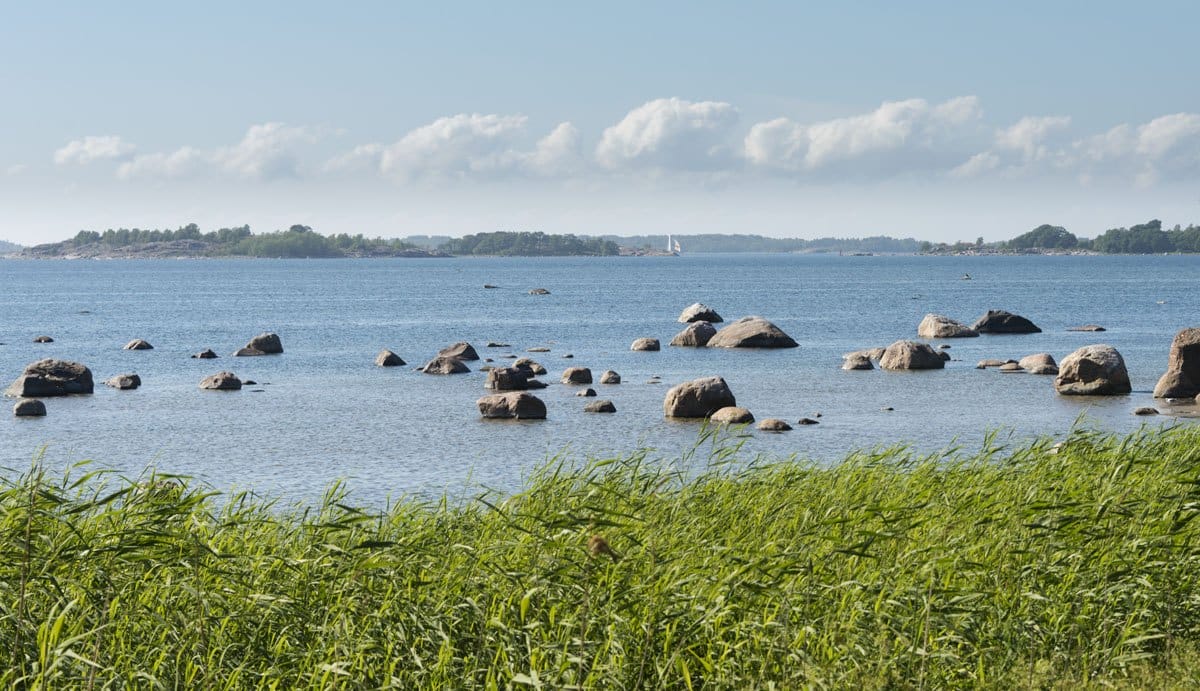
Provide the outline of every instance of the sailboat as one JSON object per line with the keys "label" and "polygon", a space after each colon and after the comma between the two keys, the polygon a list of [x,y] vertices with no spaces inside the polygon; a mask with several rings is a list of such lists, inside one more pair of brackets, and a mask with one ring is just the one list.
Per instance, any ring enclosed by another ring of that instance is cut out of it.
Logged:
{"label": "sailboat", "polygon": [[671,235],[669,233],[668,236],[666,251],[674,255],[678,255],[681,251],[681,247],[680,244],[677,240],[673,240]]}

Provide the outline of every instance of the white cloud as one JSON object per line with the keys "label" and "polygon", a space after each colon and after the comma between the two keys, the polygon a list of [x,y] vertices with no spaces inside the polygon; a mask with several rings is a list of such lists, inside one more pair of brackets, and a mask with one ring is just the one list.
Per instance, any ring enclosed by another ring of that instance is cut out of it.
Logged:
{"label": "white cloud", "polygon": [[375,171],[379,169],[380,163],[385,146],[377,142],[357,146],[350,151],[330,159],[324,166],[324,170],[328,172],[368,171]]}
{"label": "white cloud", "polygon": [[[746,160],[764,168],[797,172],[810,172],[834,166],[862,174],[889,173],[911,168],[923,168],[948,164],[953,155],[962,160],[955,152],[957,141],[970,134],[981,113],[977,97],[967,95],[932,106],[923,99],[888,102],[868,113],[811,124],[804,124],[782,118],[754,125],[744,139]],[[863,162],[855,171],[851,165],[855,162]]]}
{"label": "white cloud", "polygon": [[731,104],[720,102],[692,102],[675,98],[652,100],[632,110],[618,123],[605,130],[595,150],[596,159],[604,168],[696,169],[705,170],[726,165],[734,158],[727,144],[738,119],[738,112]]}
{"label": "white cloud", "polygon": [[9,177],[14,177],[20,175],[29,168],[23,164],[11,164],[5,170],[5,175]]}
{"label": "white cloud", "polygon": [[65,165],[72,164],[83,165],[98,160],[107,160],[124,158],[130,155],[136,149],[133,145],[123,141],[118,135],[104,135],[102,136],[86,136],[81,139],[72,141],[55,151],[53,158],[56,165]]}
{"label": "white cloud", "polygon": [[140,178],[175,179],[192,177],[202,172],[210,162],[210,156],[201,150],[186,146],[169,153],[159,152],[137,156],[117,167],[117,176],[125,180]]}
{"label": "white cloud", "polygon": [[524,128],[527,118],[521,115],[459,114],[453,116],[440,118],[429,124],[410,131],[398,141],[381,150],[380,172],[405,179],[427,176],[445,176],[460,177],[491,172],[511,166],[511,145]]}
{"label": "white cloud", "polygon": [[547,135],[538,141],[533,151],[524,158],[524,166],[532,175],[554,175],[578,172],[584,164],[581,146],[581,133],[571,122],[562,122]]}
{"label": "white cloud", "polygon": [[1151,187],[1167,174],[1176,179],[1200,176],[1200,113],[1177,113],[1159,117],[1136,127],[1125,123],[1116,126],[1104,133],[1074,142],[1073,152],[1081,164],[1094,166],[1087,174],[1093,176],[1134,171],[1134,182],[1140,187]]}
{"label": "white cloud", "polygon": [[277,122],[252,125],[239,143],[207,150],[186,145],[171,152],[158,152],[136,156],[118,167],[117,174],[122,179],[145,178],[175,179],[199,176],[207,173],[220,174],[240,179],[269,180],[300,176],[298,149],[300,145],[314,142],[317,137],[310,128],[291,126]]}
{"label": "white cloud", "polygon": [[1000,166],[1000,157],[991,151],[976,154],[970,157],[967,161],[951,170],[949,174],[953,177],[964,178],[974,177],[995,169]]}

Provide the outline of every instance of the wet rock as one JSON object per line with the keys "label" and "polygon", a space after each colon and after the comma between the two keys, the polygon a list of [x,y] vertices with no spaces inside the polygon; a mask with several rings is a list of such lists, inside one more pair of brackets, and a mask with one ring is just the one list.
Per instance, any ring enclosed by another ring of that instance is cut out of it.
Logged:
{"label": "wet rock", "polygon": [[1037,375],[1056,375],[1059,371],[1055,360],[1051,354],[1047,353],[1039,353],[1022,357],[1018,363],[1020,367],[1032,374]]}
{"label": "wet rock", "polygon": [[531,348],[526,349],[526,352],[533,353],[540,353],[551,352],[551,349],[548,347],[540,346],[530,347]]}
{"label": "wet rock", "polygon": [[683,418],[703,418],[711,415],[722,408],[736,405],[736,399],[724,379],[720,377],[705,377],[685,382],[669,389],[664,399],[663,409],[666,417]]}
{"label": "wet rock", "polygon": [[128,343],[122,348],[125,350],[148,350],[153,349],[153,346],[148,342],[142,339],[134,339]]}
{"label": "wet rock", "polygon": [[437,354],[438,357],[443,357],[454,358],[463,361],[472,361],[479,360],[479,356],[474,348],[468,342],[458,342],[441,350]]}
{"label": "wet rock", "polygon": [[485,345],[485,347],[490,348],[505,348],[510,347],[510,344],[502,342],[488,341]]}
{"label": "wet rock", "polygon": [[11,397],[46,397],[93,393],[94,387],[92,372],[85,366],[77,362],[47,358],[27,365],[23,372],[6,391],[5,395]]}
{"label": "wet rock", "polygon": [[878,361],[882,358],[886,348],[882,347],[863,349],[846,353],[841,356],[845,359],[861,357],[864,357],[872,361]]}
{"label": "wet rock", "polygon": [[990,310],[980,318],[971,327],[980,333],[1005,334],[1017,334],[1040,333],[1041,329],[1026,318],[1003,310]]}
{"label": "wet rock", "polygon": [[575,396],[578,397],[593,397],[597,396],[597,392],[591,388],[587,388],[576,393]]}
{"label": "wet rock", "polygon": [[196,359],[215,359],[219,356],[212,350],[210,349],[206,349],[190,356],[191,358]]}
{"label": "wet rock", "polygon": [[1200,394],[1200,328],[1187,328],[1178,332],[1172,342],[1169,353],[1167,369],[1157,383],[1153,394],[1155,398],[1190,398]]}
{"label": "wet rock", "polygon": [[616,372],[611,370],[607,370],[600,375],[599,382],[601,384],[606,384],[613,385],[621,383],[621,376]]}
{"label": "wet rock", "polygon": [[756,428],[761,431],[774,432],[781,432],[790,431],[794,428],[784,420],[773,418],[769,418],[761,421],[757,424]]}
{"label": "wet rock", "polygon": [[710,417],[713,422],[725,424],[746,424],[754,422],[754,417],[748,409],[737,406],[726,406],[715,411]]}
{"label": "wet rock", "polygon": [[521,368],[513,367],[497,368],[490,370],[487,374],[487,379],[485,383],[485,388],[501,391],[519,391],[528,389],[529,371]]}
{"label": "wet rock", "polygon": [[33,342],[38,343],[51,343],[55,341],[52,337],[44,335],[39,335],[41,336],[36,336],[33,340]]}
{"label": "wet rock", "polygon": [[269,332],[265,332],[252,338],[248,344],[237,353],[240,355],[252,355],[279,354],[284,353],[280,338],[277,334]]}
{"label": "wet rock", "polygon": [[705,347],[717,332],[716,328],[706,321],[696,321],[691,323],[672,338],[669,345],[683,347]]}
{"label": "wet rock", "polygon": [[1021,367],[1018,363],[1009,362],[1002,365],[997,370],[1003,373],[1021,373],[1025,372],[1025,369]]}
{"label": "wet rock", "polygon": [[934,339],[976,337],[980,336],[978,331],[946,316],[931,313],[926,315],[918,326],[917,333],[919,338]]}
{"label": "wet rock", "polygon": [[566,353],[561,356],[562,359],[573,359],[574,355],[570,353]]}
{"label": "wet rock", "polygon": [[544,382],[536,379],[528,379],[526,385],[528,389],[542,389],[547,388],[547,384]]}
{"label": "wet rock", "polygon": [[496,289],[499,287],[498,286],[491,284],[484,284],[483,287],[485,289]]}
{"label": "wet rock", "polygon": [[701,321],[712,323],[719,323],[723,321],[722,317],[712,309],[701,303],[695,303],[683,310],[678,319],[679,323],[689,323]]}
{"label": "wet rock", "polygon": [[853,353],[846,357],[841,369],[850,371],[859,370],[873,370],[874,366],[870,360],[866,356],[859,354]]}
{"label": "wet rock", "polygon": [[[807,417],[798,419],[798,424],[806,426],[820,424],[817,420]],[[887,408],[884,410],[892,410],[891,408]]]}
{"label": "wet rock", "polygon": [[927,344],[908,340],[902,340],[889,345],[886,349],[880,361],[881,368],[889,370],[913,370],[944,369],[945,362],[939,353]]}
{"label": "wet rock", "polygon": [[708,347],[732,348],[788,348],[797,347],[797,343],[777,326],[762,317],[750,316],[736,320],[718,331],[708,342]]}
{"label": "wet rock", "polygon": [[658,339],[654,338],[637,338],[631,345],[630,349],[634,351],[660,351],[660,343]]}
{"label": "wet rock", "polygon": [[584,412],[595,413],[616,413],[616,408],[614,404],[611,400],[598,400],[588,403],[584,408]]}
{"label": "wet rock", "polygon": [[375,359],[375,365],[381,367],[388,367],[403,366],[407,363],[393,352],[385,348],[379,353]]}
{"label": "wet rock", "polygon": [[438,356],[426,363],[420,370],[426,374],[439,375],[447,375],[469,373],[470,369],[461,360],[451,357]]}
{"label": "wet rock", "polygon": [[560,380],[564,384],[591,384],[593,381],[591,372],[589,368],[579,367],[571,367],[564,370]]}
{"label": "wet rock", "polygon": [[121,390],[131,390],[139,388],[141,384],[141,380],[139,375],[130,373],[113,376],[104,383],[109,387]]}
{"label": "wet rock", "polygon": [[1015,363],[1018,361],[1010,360],[990,359],[980,360],[975,369],[998,368],[1006,364]]}
{"label": "wet rock", "polygon": [[477,400],[477,406],[482,417],[489,419],[546,419],[546,406],[542,400],[531,394],[524,392],[509,392],[487,395]]}
{"label": "wet rock", "polygon": [[201,389],[212,390],[240,390],[244,384],[233,372],[223,371],[203,379],[199,385]]}
{"label": "wet rock", "polygon": [[1149,416],[1158,415],[1159,411],[1153,407],[1138,407],[1133,411],[1133,415],[1138,416]]}
{"label": "wet rock", "polygon": [[1117,350],[1111,346],[1103,344],[1083,346],[1064,358],[1059,367],[1060,371],[1054,382],[1056,391],[1063,395],[1119,395],[1131,393],[1131,385],[1123,358]]}
{"label": "wet rock", "polygon": [[45,416],[47,412],[46,407],[43,401],[32,398],[21,398],[13,405],[13,415],[19,417],[36,417]]}
{"label": "wet rock", "polygon": [[531,376],[536,376],[545,375],[547,371],[545,367],[530,358],[520,358],[513,363],[513,367],[525,369],[529,371]]}

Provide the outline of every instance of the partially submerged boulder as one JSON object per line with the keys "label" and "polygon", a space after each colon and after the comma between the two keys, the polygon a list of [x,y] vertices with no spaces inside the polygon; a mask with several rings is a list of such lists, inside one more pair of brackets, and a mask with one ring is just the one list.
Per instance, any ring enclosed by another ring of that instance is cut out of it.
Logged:
{"label": "partially submerged boulder", "polygon": [[13,405],[13,415],[19,417],[38,417],[45,416],[47,412],[46,406],[43,401],[33,398],[21,398]]}
{"label": "partially submerged boulder", "polygon": [[842,367],[843,370],[853,371],[856,370],[873,370],[874,366],[868,357],[859,353],[851,353],[845,357]]}
{"label": "partially submerged boulder", "polygon": [[1007,334],[1017,334],[1040,333],[1041,329],[1027,318],[1002,310],[990,310],[972,325],[973,329],[980,333]]}
{"label": "partially submerged boulder", "polygon": [[734,321],[718,331],[708,342],[708,347],[732,348],[788,348],[797,347],[797,343],[777,326],[762,317],[748,316]]}
{"label": "partially submerged boulder", "polygon": [[125,345],[122,349],[129,350],[148,350],[153,349],[153,346],[147,341],[143,339],[134,339]]}
{"label": "partially submerged boulder", "polygon": [[719,323],[723,321],[722,317],[711,308],[701,303],[695,303],[683,310],[678,319],[679,323],[689,323],[702,321],[712,323]]}
{"label": "partially submerged boulder", "polygon": [[756,427],[761,431],[774,432],[779,432],[790,431],[794,428],[784,420],[775,418],[768,418],[759,422]]}
{"label": "partially submerged boulder", "polygon": [[1120,353],[1110,345],[1099,344],[1085,346],[1073,352],[1064,358],[1060,364],[1059,373],[1054,382],[1056,391],[1063,395],[1123,395],[1131,392],[1131,386],[1126,366]]}
{"label": "partially submerged boulder", "polygon": [[485,388],[501,391],[519,391],[528,389],[529,371],[524,369],[515,367],[508,367],[504,368],[495,368],[487,372],[487,379],[485,383]]}
{"label": "partially submerged boulder", "polygon": [[1106,328],[1102,326],[1093,324],[1089,324],[1087,325],[1068,327],[1066,330],[1070,332],[1102,332],[1106,331]]}
{"label": "partially submerged boulder", "polygon": [[611,370],[607,370],[600,375],[599,382],[601,384],[615,385],[621,383],[621,376],[616,372]]}
{"label": "partially submerged boulder", "polygon": [[584,412],[595,413],[615,413],[616,409],[615,404],[610,400],[596,400],[585,405]]}
{"label": "partially submerged boulder", "polygon": [[881,368],[889,370],[913,370],[944,369],[945,362],[940,353],[927,344],[909,340],[900,340],[888,346],[880,360]]}
{"label": "partially submerged boulder", "polygon": [[653,338],[637,338],[631,345],[630,349],[634,351],[659,351],[661,347],[659,339]]}
{"label": "partially submerged boulder", "polygon": [[465,373],[469,373],[470,369],[460,360],[452,357],[439,356],[434,358],[421,367],[421,371],[427,374],[440,375],[448,375]]}
{"label": "partially submerged boulder", "polygon": [[113,376],[104,382],[109,387],[121,390],[131,390],[139,388],[141,384],[141,380],[139,375],[132,373],[126,373]]}
{"label": "partially submerged boulder", "polygon": [[863,357],[876,362],[881,359],[886,349],[885,347],[863,349],[842,354],[843,359]]}
{"label": "partially submerged boulder", "polygon": [[46,397],[93,393],[94,385],[91,371],[85,366],[77,362],[47,358],[27,365],[23,372],[7,390],[5,395],[11,397]]}
{"label": "partially submerged boulder", "polygon": [[538,376],[547,374],[546,368],[530,358],[519,358],[514,361],[512,366],[515,367],[528,370],[530,372],[530,376]]}
{"label": "partially submerged boulder", "polygon": [[375,365],[381,367],[390,367],[403,366],[407,364],[406,362],[391,350],[385,349],[379,353],[375,359]]}
{"label": "partially submerged boulder", "polygon": [[52,337],[44,335],[39,335],[34,338],[32,342],[39,343],[51,343],[55,341]]}
{"label": "partially submerged boulder", "polygon": [[529,295],[550,295],[550,290],[543,288],[535,288],[528,291]]}
{"label": "partially submerged boulder", "polygon": [[750,411],[744,407],[734,406],[728,406],[715,411],[709,418],[714,422],[724,424],[746,424],[754,422],[754,417]]}
{"label": "partially submerged boulder", "polygon": [[248,344],[236,352],[234,356],[255,356],[271,354],[282,354],[283,350],[280,338],[277,334],[269,332],[265,332],[252,338]]}
{"label": "partially submerged boulder", "polygon": [[441,350],[437,354],[438,357],[449,357],[464,361],[470,361],[479,360],[479,356],[473,346],[466,342],[458,342]]}
{"label": "partially submerged boulder", "polygon": [[1023,357],[1019,360],[1018,365],[1031,374],[1038,375],[1057,375],[1059,371],[1056,361],[1050,353],[1038,353]]}
{"label": "partially submerged boulder", "polygon": [[978,331],[946,316],[930,313],[925,316],[918,326],[917,333],[918,337],[929,339],[938,339],[972,337],[979,337]]}
{"label": "partially submerged boulder", "polygon": [[531,394],[524,392],[508,392],[488,395],[477,400],[477,406],[482,417],[489,419],[546,419],[546,406],[542,400]]}
{"label": "partially submerged boulder", "polygon": [[243,383],[233,372],[223,371],[203,379],[199,385],[201,389],[212,390],[241,390]]}
{"label": "partially submerged boulder", "polygon": [[190,356],[191,358],[196,359],[215,359],[219,356],[212,350],[210,349],[206,349]]}
{"label": "partially submerged boulder", "polygon": [[562,384],[591,384],[593,380],[591,372],[589,368],[581,367],[571,367],[564,370],[561,379]]}
{"label": "partially submerged boulder", "polygon": [[1155,398],[1190,398],[1200,394],[1200,328],[1187,328],[1178,332],[1172,342],[1169,353],[1167,369],[1157,383],[1153,394]]}
{"label": "partially submerged boulder", "polygon": [[736,399],[723,378],[719,377],[707,377],[693,380],[676,385],[667,392],[663,405],[665,417],[686,418],[705,418],[724,407],[736,406]]}
{"label": "partially submerged boulder", "polygon": [[673,337],[670,342],[670,346],[689,347],[705,347],[717,332],[716,328],[706,321],[694,321]]}

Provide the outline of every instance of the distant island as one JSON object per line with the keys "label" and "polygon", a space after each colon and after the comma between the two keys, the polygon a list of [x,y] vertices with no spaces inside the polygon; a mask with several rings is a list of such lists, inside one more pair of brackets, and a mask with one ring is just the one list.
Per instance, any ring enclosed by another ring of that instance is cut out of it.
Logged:
{"label": "distant island", "polygon": [[1155,219],[1132,227],[1110,228],[1094,239],[1080,238],[1060,226],[1045,224],[1007,241],[986,243],[980,238],[973,243],[961,242],[951,244],[922,242],[918,251],[924,254],[948,254],[963,255],[986,254],[1133,254],[1200,253],[1200,226],[1189,224],[1185,229],[1177,224],[1172,230],[1163,230],[1161,221]]}

